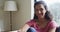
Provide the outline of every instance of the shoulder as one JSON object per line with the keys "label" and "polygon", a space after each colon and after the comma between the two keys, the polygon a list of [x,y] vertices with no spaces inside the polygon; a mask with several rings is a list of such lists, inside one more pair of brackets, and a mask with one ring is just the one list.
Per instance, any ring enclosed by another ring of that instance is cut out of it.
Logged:
{"label": "shoulder", "polygon": [[49,32],[55,32],[55,31],[58,26],[56,22],[52,20],[53,21],[50,21],[48,25],[49,25],[48,29],[49,27]]}
{"label": "shoulder", "polygon": [[48,25],[49,25],[50,28],[58,27],[57,23],[56,22],[52,20],[53,21],[50,21]]}
{"label": "shoulder", "polygon": [[35,23],[35,21],[36,20],[32,19],[27,22],[28,23]]}
{"label": "shoulder", "polygon": [[30,20],[25,24],[28,24],[30,26],[34,25],[35,21],[34,19]]}

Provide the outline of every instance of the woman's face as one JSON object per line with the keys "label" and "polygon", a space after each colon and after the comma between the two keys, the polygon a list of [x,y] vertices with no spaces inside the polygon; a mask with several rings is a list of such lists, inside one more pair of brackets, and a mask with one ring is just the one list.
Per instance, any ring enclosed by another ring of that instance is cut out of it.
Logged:
{"label": "woman's face", "polygon": [[35,9],[35,13],[37,17],[38,15],[38,18],[44,18],[46,11],[43,5],[41,4],[37,4],[34,9]]}

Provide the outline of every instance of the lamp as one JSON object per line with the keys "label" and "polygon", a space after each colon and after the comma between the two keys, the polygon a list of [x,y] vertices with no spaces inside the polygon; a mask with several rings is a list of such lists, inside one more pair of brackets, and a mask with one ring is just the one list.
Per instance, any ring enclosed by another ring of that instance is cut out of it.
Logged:
{"label": "lamp", "polygon": [[4,7],[4,11],[17,11],[17,9],[16,2],[14,1],[6,1]]}
{"label": "lamp", "polygon": [[17,11],[17,7],[16,2],[12,0],[11,1],[7,0],[9,1],[5,1],[4,7],[4,11],[9,11],[10,13],[10,24],[11,28],[10,26],[11,30],[12,30],[12,11]]}

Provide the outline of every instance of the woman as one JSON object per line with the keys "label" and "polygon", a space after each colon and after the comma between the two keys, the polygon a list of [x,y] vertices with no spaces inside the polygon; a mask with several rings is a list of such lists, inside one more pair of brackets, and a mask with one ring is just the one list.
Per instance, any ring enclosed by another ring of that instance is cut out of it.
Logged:
{"label": "woman", "polygon": [[44,1],[39,1],[35,3],[34,6],[34,19],[31,20],[24,25],[21,30],[22,32],[26,32],[30,27],[33,27],[36,31],[37,32],[55,32],[57,25],[55,22],[54,20],[53,22],[53,18],[51,14],[48,10],[46,5]]}

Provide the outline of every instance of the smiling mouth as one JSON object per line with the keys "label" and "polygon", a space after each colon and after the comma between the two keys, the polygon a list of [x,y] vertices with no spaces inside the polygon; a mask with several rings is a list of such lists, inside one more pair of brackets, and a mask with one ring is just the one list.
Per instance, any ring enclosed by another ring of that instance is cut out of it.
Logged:
{"label": "smiling mouth", "polygon": [[43,15],[43,13],[38,14],[41,15]]}
{"label": "smiling mouth", "polygon": [[38,15],[39,17],[44,15],[41,14]]}

